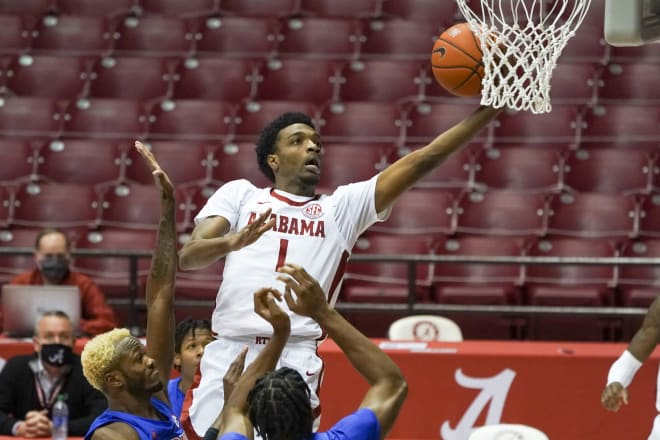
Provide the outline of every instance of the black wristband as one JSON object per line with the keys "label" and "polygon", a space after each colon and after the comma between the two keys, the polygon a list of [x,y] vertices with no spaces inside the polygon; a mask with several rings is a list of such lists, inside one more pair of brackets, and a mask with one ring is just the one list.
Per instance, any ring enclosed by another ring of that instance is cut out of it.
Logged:
{"label": "black wristband", "polygon": [[203,440],[217,440],[219,434],[219,430],[215,428],[211,427],[206,431],[206,432],[203,438]]}

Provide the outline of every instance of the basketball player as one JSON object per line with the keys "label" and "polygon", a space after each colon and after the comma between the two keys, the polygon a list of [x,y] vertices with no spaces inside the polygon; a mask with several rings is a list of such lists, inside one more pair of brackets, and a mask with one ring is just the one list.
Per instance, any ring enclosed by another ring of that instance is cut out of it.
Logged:
{"label": "basketball player", "polygon": [[[250,292],[275,283],[276,270],[286,262],[304,265],[312,277],[318,280],[331,306],[335,303],[348,257],[358,237],[372,224],[386,219],[392,204],[398,197],[470,140],[498,114],[498,110],[488,107],[481,107],[472,114],[434,139],[430,144],[405,156],[369,180],[338,187],[332,195],[316,195],[315,190],[320,178],[323,152],[321,140],[310,117],[300,113],[285,113],[266,126],[259,137],[256,148],[258,166],[274,183],[273,188],[257,188],[245,179],[228,182],[213,194],[195,218],[196,224],[190,240],[184,245],[179,254],[181,268],[185,270],[200,269],[226,257],[224,271],[212,317],[212,325],[219,338],[207,346],[200,365],[201,381],[192,391],[192,403],[189,408],[189,420],[185,401],[182,417],[187,434],[193,439],[189,421],[199,437],[210,426],[223,402],[222,377],[232,361],[246,344],[250,346],[246,361],[248,365],[271,334],[268,325],[251,311]],[[278,365],[296,369],[306,381],[311,391],[311,403],[317,418],[320,412],[317,394],[323,365],[316,353],[317,342],[323,335],[319,325],[308,317],[291,315],[291,336]]]}
{"label": "basketball player", "polygon": [[[610,368],[607,380],[607,385],[601,394],[601,403],[606,409],[617,412],[623,403],[628,404],[628,394],[626,389],[631,383],[636,372],[651,354],[660,341],[660,298],[658,296],[650,306],[640,327],[633,337],[628,347]],[[655,419],[649,440],[660,440],[660,414]],[[660,394],[656,394],[656,408],[660,409]],[[658,384],[660,384],[660,370],[658,376]]]}
{"label": "basketball player", "polygon": [[150,152],[140,143],[136,141],[136,147],[149,167],[160,192],[161,212],[158,228],[158,234],[146,287],[147,319],[146,347],[126,329],[115,329],[97,336],[87,343],[82,354],[83,373],[90,383],[105,394],[109,408],[95,420],[85,436],[86,440],[124,439],[133,440],[176,440],[185,438],[177,416],[172,411],[167,392],[167,386],[174,357],[174,301],[175,273],[177,268],[174,189],[169,179]]}
{"label": "basketball player", "polygon": [[[222,413],[205,435],[204,440],[216,439],[222,433],[220,440],[247,440],[252,435],[252,425],[262,438],[274,440],[305,439],[317,440],[343,438],[373,440],[385,438],[394,423],[407,394],[407,384],[399,368],[388,356],[329,306],[324,293],[319,284],[301,267],[291,264],[286,264],[277,271],[290,276],[277,278],[286,284],[284,298],[290,310],[300,315],[313,318],[338,345],[361,375],[365,377],[371,386],[365,395],[358,410],[344,417],[327,432],[312,434],[313,418],[309,402],[309,390],[304,380],[297,371],[286,367],[263,374],[274,366],[286,340],[280,341],[283,330],[274,324],[273,338],[237,382]],[[270,309],[278,306],[273,301]]]}

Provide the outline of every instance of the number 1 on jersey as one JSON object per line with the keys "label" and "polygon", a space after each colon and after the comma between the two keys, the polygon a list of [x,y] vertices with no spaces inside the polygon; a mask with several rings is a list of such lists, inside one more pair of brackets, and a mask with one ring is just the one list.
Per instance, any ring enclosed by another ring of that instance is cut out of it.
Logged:
{"label": "number 1 on jersey", "polygon": [[278,258],[276,267],[276,271],[278,269],[285,264],[286,260],[287,251],[289,240],[287,239],[280,239],[280,245]]}

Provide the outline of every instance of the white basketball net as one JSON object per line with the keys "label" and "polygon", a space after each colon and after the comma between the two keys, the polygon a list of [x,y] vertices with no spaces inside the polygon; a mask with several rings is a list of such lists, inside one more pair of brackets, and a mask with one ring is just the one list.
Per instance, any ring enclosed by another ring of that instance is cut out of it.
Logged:
{"label": "white basketball net", "polygon": [[[550,94],[550,80],[558,58],[570,38],[572,38],[587,13],[591,0],[456,0],[471,29],[479,39],[483,55],[484,73],[481,104],[497,108],[506,107],[516,110],[529,110],[534,113],[546,113],[551,111]],[[477,4],[473,9],[468,6],[469,2]]]}

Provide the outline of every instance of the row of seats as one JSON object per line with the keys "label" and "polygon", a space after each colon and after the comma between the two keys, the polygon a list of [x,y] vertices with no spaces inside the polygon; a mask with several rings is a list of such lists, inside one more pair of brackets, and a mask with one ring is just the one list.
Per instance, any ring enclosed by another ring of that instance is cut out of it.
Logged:
{"label": "row of seats", "polygon": [[[387,221],[370,227],[373,231],[408,236],[453,234],[458,233],[521,236],[559,235],[581,237],[607,237],[619,239],[660,236],[660,192],[643,196],[597,193],[570,193],[550,194],[503,190],[462,192],[457,195],[450,190],[432,189],[414,189],[404,194],[396,203],[396,208]],[[158,201],[152,184],[122,184],[100,187],[78,184],[49,184],[29,183],[15,188],[0,186],[0,225],[4,227],[82,227],[91,229],[113,227],[146,230],[154,230],[158,220]],[[186,232],[192,228],[192,219],[205,202],[212,187],[177,188],[177,223],[179,231]]]}
{"label": "row of seats", "polygon": [[[68,57],[41,54],[0,57],[0,89],[2,95],[39,97],[56,99],[117,98],[146,100],[213,99],[228,101],[257,103],[263,100],[306,100],[318,105],[348,101],[431,101],[451,96],[434,81],[429,61],[404,61],[388,59],[353,61],[294,58],[278,60],[211,58],[153,58],[133,56],[99,57]],[[655,83],[659,63],[642,62],[610,65],[605,68],[588,62],[566,62],[558,65],[552,75],[551,97],[555,103],[573,103],[594,105],[613,100],[660,101],[660,91]]]}
{"label": "row of seats", "polygon": [[[456,153],[416,185],[421,188],[444,188],[458,191],[511,190],[541,193],[569,191],[621,194],[645,194],[660,190],[660,142],[621,146],[604,143],[582,144],[578,150],[569,145],[497,144],[486,145],[475,143]],[[90,139],[63,139],[52,141],[15,139],[0,139],[0,180],[5,186],[20,185],[32,182],[68,183],[106,186],[124,183],[151,184],[152,177],[132,147],[131,140],[113,141]],[[245,178],[260,186],[271,184],[256,166],[256,156],[252,142],[220,145],[210,143],[158,141],[149,145],[178,187],[211,187],[227,181]],[[325,145],[320,186],[326,192],[340,185],[368,179],[412,149],[377,143],[360,145],[332,143]]]}
{"label": "row of seats", "polygon": [[[254,141],[264,126],[284,111],[301,111],[314,117],[318,131],[326,142],[387,142],[399,145],[424,144],[475,110],[477,103],[470,100],[407,104],[369,101],[354,101],[318,106],[309,101],[261,101],[257,103],[240,103],[227,101],[191,99],[166,100],[155,103],[137,100],[96,98],[67,101],[30,97],[0,97],[0,136],[13,137],[128,139],[177,140],[227,142]],[[538,115],[527,112],[504,112],[475,139],[504,142],[549,143],[575,143],[593,141],[657,142],[660,138],[660,106],[649,103],[618,102],[591,107],[571,104],[555,104],[551,113]]]}

